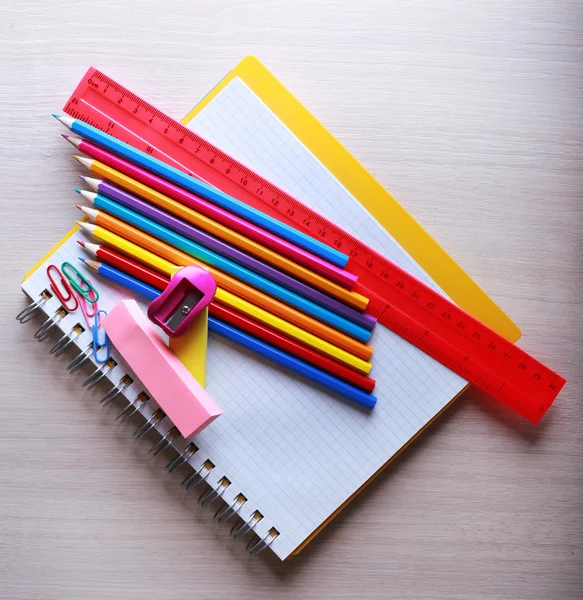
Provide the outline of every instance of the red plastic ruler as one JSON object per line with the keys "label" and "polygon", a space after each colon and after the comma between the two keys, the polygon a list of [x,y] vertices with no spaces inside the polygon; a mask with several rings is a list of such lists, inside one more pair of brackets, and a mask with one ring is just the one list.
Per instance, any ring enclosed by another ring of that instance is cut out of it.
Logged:
{"label": "red plastic ruler", "polygon": [[212,185],[262,211],[313,236],[350,256],[346,269],[359,277],[355,290],[371,299],[368,312],[377,317],[381,323],[478,387],[533,422],[538,422],[565,383],[564,379],[469,315],[454,304],[336,225],[248,169],[179,123],[94,68],[89,68],[64,108],[66,114],[84,121]]}

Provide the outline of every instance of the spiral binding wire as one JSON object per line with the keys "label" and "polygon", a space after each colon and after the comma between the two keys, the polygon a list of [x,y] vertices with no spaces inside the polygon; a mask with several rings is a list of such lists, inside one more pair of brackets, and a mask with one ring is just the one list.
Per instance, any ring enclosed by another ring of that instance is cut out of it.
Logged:
{"label": "spiral binding wire", "polygon": [[16,317],[16,320],[23,324],[31,320],[37,316],[37,312],[52,296],[48,290],[43,290],[39,296],[39,298],[26,307],[21,311],[20,311]]}
{"label": "spiral binding wire", "polygon": [[54,354],[56,358],[57,357],[64,353],[73,341],[86,330],[79,324],[75,324],[68,333],[62,335],[57,341],[51,348],[49,352],[50,354]]}
{"label": "spiral binding wire", "polygon": [[[213,485],[207,481],[215,466],[210,460],[205,460],[197,469],[190,464],[190,460],[199,450],[195,443],[186,441],[175,426],[158,428],[168,417],[160,407],[154,407],[152,399],[144,391],[140,392],[131,400],[124,394],[135,381],[126,373],[99,401],[104,407],[121,397],[129,402],[117,415],[116,420],[122,423],[139,413],[145,420],[133,433],[134,439],[141,439],[153,430],[160,434],[160,439],[150,447],[149,453],[156,456],[171,448],[177,451],[177,455],[168,462],[165,469],[169,475],[187,464],[192,468],[192,472],[182,479],[181,486],[188,492],[205,483],[209,486],[201,492],[197,502],[202,506],[210,505],[218,501],[224,502],[214,513],[213,519],[219,523],[225,523],[236,517],[240,520],[231,527],[230,536],[234,539],[244,538],[251,533],[255,534],[248,542],[245,549],[249,555],[256,555],[268,548],[280,533],[274,528],[270,528],[261,538],[254,529],[263,519],[263,515],[257,510],[251,513],[247,519],[240,517],[240,511],[249,500],[239,492],[230,503],[224,501],[223,496],[232,483],[225,475]],[[108,376],[118,367],[118,362],[112,358],[100,365],[96,365],[91,359],[93,352],[92,340],[67,366],[69,373],[75,373],[89,363],[95,370],[83,381],[82,386],[92,390],[102,381],[109,381]],[[87,329],[79,323],[75,323],[66,333],[62,333],[55,343],[51,346],[50,354],[56,357],[60,356],[72,347],[81,349],[74,341],[80,339]],[[45,319],[33,336],[39,342],[46,339],[51,333],[70,313],[60,304],[55,311]],[[53,296],[48,290],[43,290],[39,297],[17,315],[16,319],[21,323],[27,323],[38,315]]]}
{"label": "spiral binding wire", "polygon": [[231,482],[225,477],[222,477],[214,488],[209,486],[209,488],[201,493],[198,499],[198,503],[202,506],[206,506],[211,504],[222,497],[223,494],[229,486]]}

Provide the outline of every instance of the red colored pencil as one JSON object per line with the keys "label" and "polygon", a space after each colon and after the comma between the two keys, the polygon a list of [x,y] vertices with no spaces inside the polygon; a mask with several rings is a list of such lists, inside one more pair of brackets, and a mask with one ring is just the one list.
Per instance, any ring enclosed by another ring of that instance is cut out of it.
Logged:
{"label": "red colored pencil", "polygon": [[124,272],[157,289],[163,290],[169,284],[169,279],[150,269],[105,246],[85,242],[78,239],[78,242],[91,257],[97,259]]}
{"label": "red colored pencil", "polygon": [[368,393],[372,392],[375,386],[376,381],[359,373],[279,333],[274,330],[247,317],[217,302],[209,304],[209,314],[218,318],[244,331],[249,334],[270,344],[351,384]]}
{"label": "red colored pencil", "polygon": [[[368,393],[372,393],[376,383],[374,379],[365,376],[283,335],[278,332],[243,315],[213,300],[209,306],[209,313],[214,316],[262,340],[343,380]],[[79,240],[80,244],[89,255],[102,261],[160,290],[164,290],[170,279],[128,258],[109,248],[96,244],[87,243]]]}

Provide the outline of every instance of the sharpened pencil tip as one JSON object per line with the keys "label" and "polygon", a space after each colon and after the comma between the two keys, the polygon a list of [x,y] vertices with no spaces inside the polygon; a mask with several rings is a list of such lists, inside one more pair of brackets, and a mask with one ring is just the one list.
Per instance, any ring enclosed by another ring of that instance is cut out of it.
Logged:
{"label": "sharpened pencil tip", "polygon": [[83,177],[84,182],[91,187],[94,191],[99,191],[99,187],[102,182],[103,181],[95,178],[87,177]]}
{"label": "sharpened pencil tip", "polygon": [[[95,229],[95,225],[87,221],[76,221],[76,223],[82,230],[91,232]],[[81,207],[81,210],[84,211],[84,209],[90,210],[86,208],[88,207]]]}
{"label": "sharpened pencil tip", "polygon": [[78,257],[80,261],[84,263],[86,259],[84,258],[86,257]]}
{"label": "sharpened pencil tip", "polygon": [[83,139],[75,136],[67,135],[63,135],[64,138],[72,145],[76,148],[79,149],[83,141]]}
{"label": "sharpened pencil tip", "polygon": [[67,140],[69,139],[69,135],[65,134],[61,134],[62,137]]}
{"label": "sharpened pencil tip", "polygon": [[76,120],[66,115],[62,115],[55,113],[51,115],[63,124],[68,128],[70,129],[72,128],[75,121]]}
{"label": "sharpened pencil tip", "polygon": [[76,160],[88,169],[91,169],[91,167],[94,161],[91,159],[81,156],[77,155],[73,155],[73,158]]}
{"label": "sharpened pencil tip", "polygon": [[80,210],[82,209],[82,205],[77,204],[76,207],[77,208]]}
{"label": "sharpened pencil tip", "polygon": [[86,190],[82,190],[79,192],[82,197],[92,204],[94,204],[96,198],[97,198],[98,194]]}
{"label": "sharpened pencil tip", "polygon": [[85,247],[85,241],[81,240],[77,240],[77,243],[83,247]]}
{"label": "sharpened pencil tip", "polygon": [[81,194],[82,190],[79,188],[75,188],[76,193]]}

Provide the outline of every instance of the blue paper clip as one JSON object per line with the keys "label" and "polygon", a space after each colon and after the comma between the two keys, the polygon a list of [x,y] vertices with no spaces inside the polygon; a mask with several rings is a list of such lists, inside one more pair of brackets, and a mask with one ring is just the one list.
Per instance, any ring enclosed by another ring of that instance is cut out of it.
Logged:
{"label": "blue paper clip", "polygon": [[[106,363],[110,356],[110,348],[109,339],[104,330],[103,333],[103,339],[99,340],[99,331],[101,327],[101,319],[100,315],[107,315],[107,311],[103,310],[98,310],[94,316],[94,323],[91,328],[93,339],[93,353],[95,361],[100,364]],[[103,356],[103,352],[99,354],[104,349],[105,356]]]}

